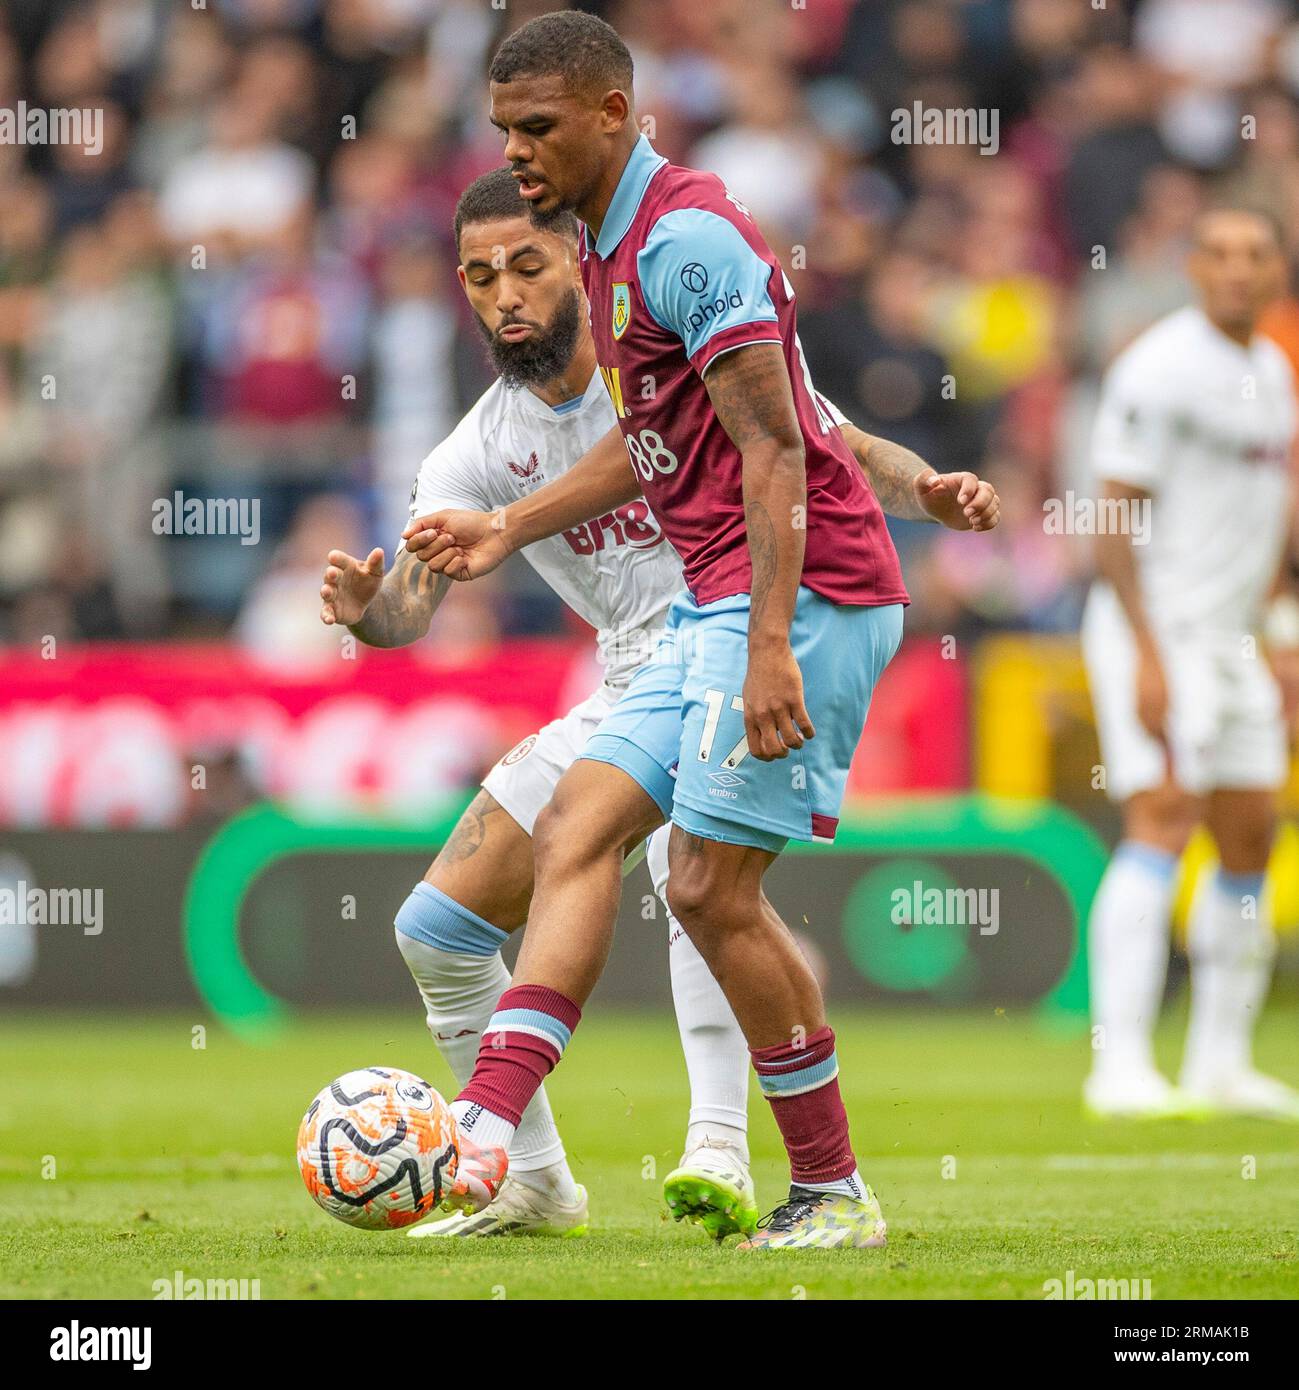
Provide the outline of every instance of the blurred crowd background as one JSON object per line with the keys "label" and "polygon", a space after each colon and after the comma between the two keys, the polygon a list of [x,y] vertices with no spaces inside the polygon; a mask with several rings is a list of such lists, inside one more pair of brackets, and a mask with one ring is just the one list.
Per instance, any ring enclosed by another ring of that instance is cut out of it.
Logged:
{"label": "blurred crowd background", "polygon": [[[486,119],[485,65],[503,33],[555,3],[420,0],[7,0],[0,4],[0,107],[102,108],[102,150],[0,143],[0,640],[232,637],[281,656],[337,643],[317,622],[319,574],[328,548],[394,547],[418,464],[491,379],[455,278],[450,214],[461,188],[500,159],[500,140]],[[634,50],[638,106],[663,154],[719,173],[754,213],[798,288],[802,339],[817,385],[865,428],[906,442],[940,468],[970,467],[996,480],[1006,524],[976,545],[920,525],[894,525],[913,596],[913,631],[1072,630],[1086,580],[1087,542],[1045,533],[1042,501],[1086,488],[1085,451],[1098,374],[1135,332],[1189,298],[1181,267],[1192,219],[1208,198],[1236,195],[1275,210],[1299,256],[1299,5],[1278,0],[718,0],[611,0],[586,6],[613,22]],[[519,564],[459,594],[437,619],[436,640],[555,631],[570,620]],[[261,543],[153,534],[154,500],[184,495],[260,498]],[[892,111],[915,104],[997,111],[999,150],[892,142]],[[1271,327],[1289,350],[1299,343],[1299,302],[1276,306]]]}

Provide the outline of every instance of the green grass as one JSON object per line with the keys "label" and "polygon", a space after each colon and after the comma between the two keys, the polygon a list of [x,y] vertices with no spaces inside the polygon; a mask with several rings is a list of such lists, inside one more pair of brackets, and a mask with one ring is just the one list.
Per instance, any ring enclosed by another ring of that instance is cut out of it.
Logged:
{"label": "green grass", "polygon": [[[408,1241],[403,1235],[351,1232],[311,1204],[296,1173],[292,1147],[299,1115],[320,1085],[348,1068],[378,1063],[404,1066],[449,1089],[449,1077],[414,1015],[313,1018],[271,1048],[253,1048],[210,1028],[205,1050],[191,1048],[191,1019],[74,1015],[0,1021],[0,1296],[150,1298],[158,1278],[259,1278],[262,1298],[1041,1298],[1048,1278],[1150,1278],[1154,1298],[1294,1297],[1299,1290],[1299,1162],[1294,1131],[1254,1122],[1096,1126],[1079,1117],[1085,1043],[1044,1036],[1029,1019],[998,1014],[844,1014],[834,1019],[857,1150],[891,1225],[888,1250],[746,1256],[662,1219],[658,1185],[678,1157],[686,1104],[683,1068],[670,1019],[594,1009],[549,1088],[576,1171],[591,1193],[592,1234],[584,1240]],[[752,1100],[755,1171],[764,1208],[781,1196],[784,1162],[765,1103]],[[1275,1007],[1260,1035],[1260,1064],[1296,1080],[1291,1028]],[[54,1178],[41,1178],[44,1155],[58,1164]],[[1163,1060],[1173,1062],[1177,1039],[1170,1031]],[[1258,1175],[1242,1176],[1249,1155]]]}

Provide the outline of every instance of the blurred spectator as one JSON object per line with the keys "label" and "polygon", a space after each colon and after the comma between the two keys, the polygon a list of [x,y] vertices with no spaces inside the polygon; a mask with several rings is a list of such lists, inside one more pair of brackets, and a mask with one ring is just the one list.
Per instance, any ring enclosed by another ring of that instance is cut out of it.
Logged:
{"label": "blurred spectator", "polygon": [[1066,209],[1072,231],[1070,244],[1080,257],[1091,257],[1095,247],[1113,247],[1120,226],[1136,207],[1147,174],[1168,157],[1151,118],[1155,109],[1155,86],[1150,71],[1130,52],[1117,45],[1105,45],[1084,55],[1071,95],[1083,132],[1068,158],[1065,176]]}
{"label": "blurred spectator", "polygon": [[110,588],[116,608],[110,627],[144,634],[158,629],[166,590],[160,553],[150,530],[150,503],[164,483],[155,425],[170,372],[170,302],[147,259],[148,245],[140,246],[139,209],[122,202],[102,223],[78,227],[67,235],[27,345],[27,397],[40,406],[46,460],[52,469],[49,503],[66,533],[97,538],[90,552],[96,580]]}
{"label": "blurred spectator", "polygon": [[[308,655],[321,648],[314,597],[323,552],[337,544],[393,546],[416,467],[487,383],[477,336],[455,283],[450,217],[464,183],[501,160],[501,139],[486,120],[485,65],[499,37],[555,0],[211,0],[203,7],[146,0],[54,0],[10,5],[0,15],[0,109],[34,104],[98,111],[103,144],[0,144],[0,615],[6,633],[57,632],[79,637],[224,631],[233,621],[256,647]],[[1281,219],[1292,261],[1299,255],[1299,10],[1283,0],[1145,0],[1130,7],[1044,0],[589,0],[627,37],[637,64],[638,114],[666,156],[716,170],[768,234],[798,293],[801,346],[816,385],[868,430],[901,439],[940,467],[997,470],[1007,521],[991,545],[965,546],[923,526],[897,526],[922,622],[930,601],[938,628],[1064,624],[1085,578],[1077,553],[1041,532],[1040,502],[1080,483],[1097,374],[1149,322],[1188,299],[1181,265],[1196,212],[1214,197],[1260,205]],[[520,565],[459,593],[434,625],[434,650],[565,621]],[[207,497],[256,497],[262,506],[262,546],[152,536],[148,504],[179,487]],[[894,112],[914,105],[998,117],[996,155],[957,143],[894,143]],[[1267,324],[1299,364],[1299,299],[1275,305]],[[68,557],[60,537],[91,515],[104,542],[91,553]]]}
{"label": "blurred spectator", "polygon": [[167,233],[187,256],[193,246],[205,247],[209,257],[234,258],[267,245],[307,206],[312,184],[311,161],[300,151],[278,140],[274,133],[275,103],[265,95],[244,87],[223,99],[213,114],[210,145],[177,164],[162,189],[162,218]]}
{"label": "blurred spectator", "polygon": [[794,77],[770,54],[765,60],[737,65],[731,76],[731,121],[696,144],[690,155],[691,164],[718,174],[746,205],[778,254],[788,260],[790,243],[807,238],[818,179],[819,142],[804,115]]}
{"label": "blurred spectator", "polygon": [[219,419],[242,424],[288,426],[329,424],[341,420],[359,389],[356,381],[364,363],[367,295],[342,259],[317,248],[315,223],[307,206],[301,205],[265,240],[263,254],[249,258],[208,306],[203,351],[211,413]]}
{"label": "blurred spectator", "polygon": [[813,379],[825,394],[867,432],[894,438],[927,458],[949,457],[951,445],[946,436],[954,413],[942,390],[949,364],[930,339],[927,307],[933,292],[935,270],[921,258],[899,250],[884,257],[873,267],[863,294],[808,314],[799,322]]}
{"label": "blurred spectator", "polygon": [[266,572],[250,589],[236,623],[235,636],[249,653],[268,666],[309,675],[343,658],[341,642],[350,635],[324,626],[319,620],[322,559],[334,547],[356,554],[364,550],[362,517],[354,504],[339,495],[325,494],[304,502]]}
{"label": "blurred spectator", "polygon": [[376,510],[381,520],[380,533],[385,539],[398,537],[408,518],[408,492],[420,461],[456,424],[453,357],[456,318],[448,297],[458,293],[451,266],[428,238],[413,231],[390,245],[381,264],[380,305],[374,319],[373,344]]}

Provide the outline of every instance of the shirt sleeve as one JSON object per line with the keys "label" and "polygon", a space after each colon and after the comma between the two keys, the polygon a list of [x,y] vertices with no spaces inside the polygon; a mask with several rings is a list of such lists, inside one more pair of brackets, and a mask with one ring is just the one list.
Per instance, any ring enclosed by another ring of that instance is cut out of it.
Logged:
{"label": "shirt sleeve", "polygon": [[820,392],[816,392],[815,396],[825,414],[827,415],[836,427],[841,428],[852,423],[837,406]]}
{"label": "shirt sleeve", "polygon": [[483,485],[484,473],[480,446],[478,466],[474,466],[473,452],[462,421],[461,426],[431,451],[423,461],[411,490],[409,516],[411,520],[439,510],[458,508],[489,511],[494,507]]}
{"label": "shirt sleeve", "polygon": [[1097,481],[1111,481],[1137,487],[1153,493],[1163,482],[1170,465],[1175,428],[1174,409],[1161,374],[1152,372],[1144,361],[1120,358],[1111,368],[1104,381],[1093,432],[1091,450],[1092,471]]}
{"label": "shirt sleeve", "polygon": [[725,217],[702,208],[671,210],[656,221],[637,260],[640,290],[650,314],[663,328],[681,339],[690,362],[700,374],[719,353],[754,342],[781,341],[777,314],[768,289],[772,269]]}

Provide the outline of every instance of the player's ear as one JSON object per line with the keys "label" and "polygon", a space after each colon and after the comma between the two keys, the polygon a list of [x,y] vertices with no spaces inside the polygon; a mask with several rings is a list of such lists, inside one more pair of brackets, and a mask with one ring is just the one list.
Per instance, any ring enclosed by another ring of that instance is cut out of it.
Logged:
{"label": "player's ear", "polygon": [[605,94],[601,106],[602,125],[606,133],[613,134],[620,130],[631,115],[631,105],[628,95],[617,89],[613,89]]}

